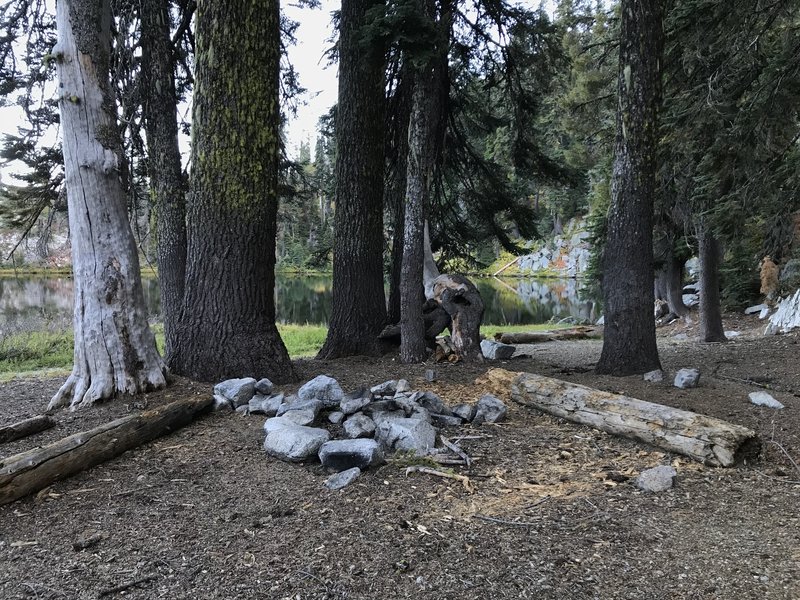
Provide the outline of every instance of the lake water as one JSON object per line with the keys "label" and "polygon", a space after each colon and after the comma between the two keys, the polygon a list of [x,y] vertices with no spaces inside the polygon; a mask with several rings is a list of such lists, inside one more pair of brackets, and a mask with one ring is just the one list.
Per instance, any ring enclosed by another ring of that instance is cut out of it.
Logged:
{"label": "lake water", "polygon": [[[543,323],[555,318],[572,317],[593,322],[599,318],[599,304],[579,299],[580,282],[570,279],[474,278],[486,305],[484,324],[502,325]],[[46,327],[61,328],[69,325],[72,319],[73,283],[70,277],[21,276],[0,278],[0,333],[36,330]],[[279,276],[276,281],[276,309],[278,322],[323,324],[327,323],[330,311],[332,281],[330,276]],[[160,317],[160,296],[157,278],[144,277],[143,286],[149,313],[153,320]]]}

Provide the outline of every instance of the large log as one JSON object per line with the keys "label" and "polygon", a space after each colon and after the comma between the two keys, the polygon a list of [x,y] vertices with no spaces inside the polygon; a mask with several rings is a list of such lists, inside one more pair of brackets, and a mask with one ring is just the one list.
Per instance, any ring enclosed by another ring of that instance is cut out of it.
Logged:
{"label": "large log", "polygon": [[582,326],[556,330],[529,332],[499,332],[495,334],[495,340],[505,344],[533,344],[559,340],[563,340],[586,339],[592,337],[602,337],[602,329],[594,327]]}
{"label": "large log", "polygon": [[0,443],[4,443],[17,440],[40,432],[55,426],[56,422],[52,417],[45,415],[37,415],[37,416],[29,418],[7,426],[0,427]]}
{"label": "large log", "polygon": [[138,414],[126,416],[93,429],[75,434],[43,447],[37,448],[0,460],[0,506],[45,488],[54,482],[106,461],[142,444],[176,430],[194,420],[197,416],[210,409],[213,403],[211,396],[184,399]]}
{"label": "large log", "polygon": [[581,385],[527,373],[521,373],[512,379],[511,396],[516,402],[577,423],[586,425],[617,435],[644,442],[666,450],[688,456],[707,465],[729,467],[759,454],[762,445],[756,433],[750,429],[716,418],[607,392]]}

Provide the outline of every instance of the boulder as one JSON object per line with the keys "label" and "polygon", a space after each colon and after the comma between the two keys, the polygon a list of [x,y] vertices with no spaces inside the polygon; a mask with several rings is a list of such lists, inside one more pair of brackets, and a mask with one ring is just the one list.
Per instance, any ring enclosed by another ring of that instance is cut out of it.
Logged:
{"label": "boulder", "polygon": [[[301,462],[317,454],[321,446],[331,438],[327,430],[291,424],[285,424],[267,433],[264,443],[264,450],[269,454],[283,460],[294,462]],[[275,419],[284,419],[287,417],[278,417]]]}
{"label": "boulder", "polygon": [[354,414],[370,403],[372,399],[372,395],[370,391],[364,388],[348,394],[340,401],[340,409],[345,415]]}
{"label": "boulder", "polygon": [[233,403],[229,399],[225,397],[218,394],[213,395],[214,400],[213,411],[218,412],[220,411],[225,412],[234,410]]}
{"label": "boulder", "polygon": [[683,389],[698,387],[700,376],[700,372],[698,369],[690,368],[679,369],[675,376],[674,383],[675,387]]}
{"label": "boulder", "polygon": [[356,413],[348,418],[343,425],[344,432],[346,437],[351,439],[372,437],[376,429],[376,424],[372,419],[362,413]]}
{"label": "boulder", "polygon": [[397,380],[391,380],[374,386],[370,389],[371,393],[377,396],[392,396],[396,393],[397,389]]}
{"label": "boulder", "polygon": [[452,407],[452,414],[460,418],[464,421],[468,422],[473,420],[475,416],[476,410],[476,406],[470,404],[462,403]]}
{"label": "boulder", "polygon": [[427,391],[418,395],[416,394],[412,397],[418,405],[425,409],[430,413],[446,415],[452,414],[451,409],[442,401],[440,397],[433,392]]}
{"label": "boulder", "polygon": [[484,357],[490,360],[507,360],[511,358],[516,350],[515,346],[504,344],[490,340],[483,339],[480,344],[481,350]]}
{"label": "boulder", "polygon": [[311,411],[315,419],[323,407],[323,402],[315,398],[309,399],[305,399],[296,398],[296,399],[280,406],[277,411],[277,416],[281,416],[289,412],[302,411]]}
{"label": "boulder", "polygon": [[341,489],[349,485],[357,479],[361,474],[361,469],[354,467],[353,468],[334,474],[326,480],[324,484],[326,488],[333,491]]}
{"label": "boulder", "polygon": [[670,466],[663,465],[642,471],[633,484],[638,488],[647,492],[663,492],[673,487],[677,473],[675,469]]}
{"label": "boulder", "polygon": [[325,442],[319,449],[319,458],[323,466],[327,469],[337,471],[342,471],[356,467],[364,469],[384,463],[384,456],[378,443],[372,439],[355,439],[353,440],[333,440]]}
{"label": "boulder", "polygon": [[310,409],[303,409],[299,410],[289,410],[279,417],[285,419],[295,424],[306,426],[311,424],[316,420],[317,414],[316,412]]}
{"label": "boulder", "polygon": [[266,434],[268,434],[281,428],[291,426],[295,426],[298,424],[291,420],[283,416],[281,417],[275,417],[269,418],[264,422],[263,428]]}
{"label": "boulder", "polygon": [[383,420],[377,424],[375,439],[386,452],[397,451],[404,451],[413,452],[419,455],[426,455],[435,447],[436,431],[431,424],[418,419],[400,418]]}
{"label": "boulder", "polygon": [[252,414],[264,414],[268,416],[276,416],[279,409],[284,402],[284,398],[283,394],[280,394],[272,396],[265,396],[257,393],[249,402],[249,412]]}
{"label": "boulder", "polygon": [[794,295],[781,301],[777,306],[776,310],[770,318],[767,326],[765,330],[765,335],[773,335],[779,333],[787,333],[800,326],[800,289],[798,289]]}
{"label": "boulder", "polygon": [[407,393],[411,391],[411,387],[408,381],[404,379],[399,379],[395,387],[395,393],[398,394]]}
{"label": "boulder", "polygon": [[776,409],[783,409],[784,405],[778,401],[768,393],[761,391],[756,391],[748,394],[749,399],[752,404],[759,406],[763,406]]}
{"label": "boulder", "polygon": [[476,405],[476,411],[475,416],[472,422],[476,424],[487,423],[495,423],[504,420],[507,413],[507,407],[500,399],[490,394],[485,394],[479,400]]}
{"label": "boulder", "polygon": [[650,371],[643,375],[643,380],[647,382],[657,383],[663,381],[664,375],[663,371],[659,369]]}
{"label": "boulder", "polygon": [[368,413],[371,419],[375,422],[376,426],[383,422],[401,419],[406,419],[408,418],[404,410],[394,410],[392,411],[375,411]]}
{"label": "boulder", "polygon": [[215,385],[214,390],[214,394],[228,399],[232,404],[234,408],[248,403],[255,393],[255,388],[256,380],[251,377],[246,378],[228,379]]}
{"label": "boulder", "polygon": [[255,387],[255,392],[264,396],[268,396],[273,393],[274,384],[267,378],[263,378],[256,382]]}
{"label": "boulder", "polygon": [[298,397],[302,400],[306,400],[315,399],[321,401],[326,408],[336,407],[345,396],[338,382],[330,376],[324,375],[319,375],[302,386],[298,392]]}
{"label": "boulder", "polygon": [[462,419],[458,416],[439,414],[430,414],[433,423],[439,426],[448,427],[454,427],[462,425]]}

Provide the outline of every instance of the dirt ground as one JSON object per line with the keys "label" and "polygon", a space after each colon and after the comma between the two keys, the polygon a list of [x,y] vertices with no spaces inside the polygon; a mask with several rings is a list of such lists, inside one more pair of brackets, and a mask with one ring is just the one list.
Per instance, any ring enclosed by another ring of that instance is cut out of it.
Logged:
{"label": "dirt ground", "polygon": [[[499,425],[468,426],[446,431],[475,460],[469,476],[476,489],[470,494],[459,482],[416,473],[407,476],[403,464],[389,464],[366,474],[342,491],[327,491],[320,465],[289,465],[269,457],[261,450],[263,417],[213,414],[181,430],[0,509],[0,599],[164,598],[169,599],[342,599],[365,598],[486,599],[800,599],[800,472],[792,461],[800,462],[800,380],[798,335],[762,337],[763,324],[753,317],[727,318],[726,329],[742,332],[726,344],[699,344],[693,326],[673,325],[659,329],[660,357],[668,376],[684,366],[702,370],[701,387],[688,390],[626,378],[600,377],[591,370],[602,348],[599,340],[557,342],[519,347],[518,356],[500,365],[401,365],[395,358],[298,362],[301,383],[322,372],[338,378],[346,390],[404,376],[418,389],[432,389],[450,403],[476,400],[486,389],[474,381],[490,366],[538,373],[716,416],[758,430],[765,447],[760,461],[730,469],[713,468],[511,404],[507,422]],[[0,456],[7,456],[136,411],[191,394],[209,394],[209,386],[179,379],[167,390],[132,400],[120,399],[79,413],[58,412],[58,428],[0,448]],[[3,425],[41,412],[61,380],[15,380],[0,387]],[[679,477],[673,490],[657,494],[642,493],[628,481],[643,469],[662,464],[674,464]],[[750,405],[746,393],[766,388],[787,407],[780,411]],[[430,385],[424,378],[425,368],[435,368],[439,379]]]}

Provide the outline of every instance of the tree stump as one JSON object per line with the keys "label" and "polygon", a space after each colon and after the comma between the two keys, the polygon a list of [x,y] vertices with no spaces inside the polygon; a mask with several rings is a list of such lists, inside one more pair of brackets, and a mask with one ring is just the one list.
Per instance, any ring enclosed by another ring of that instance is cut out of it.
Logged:
{"label": "tree stump", "polygon": [[452,319],[451,334],[452,345],[459,360],[479,362],[483,360],[480,345],[480,331],[484,310],[484,305],[478,289],[471,281],[462,275],[452,274],[445,274],[436,278],[433,283],[433,297]]}

